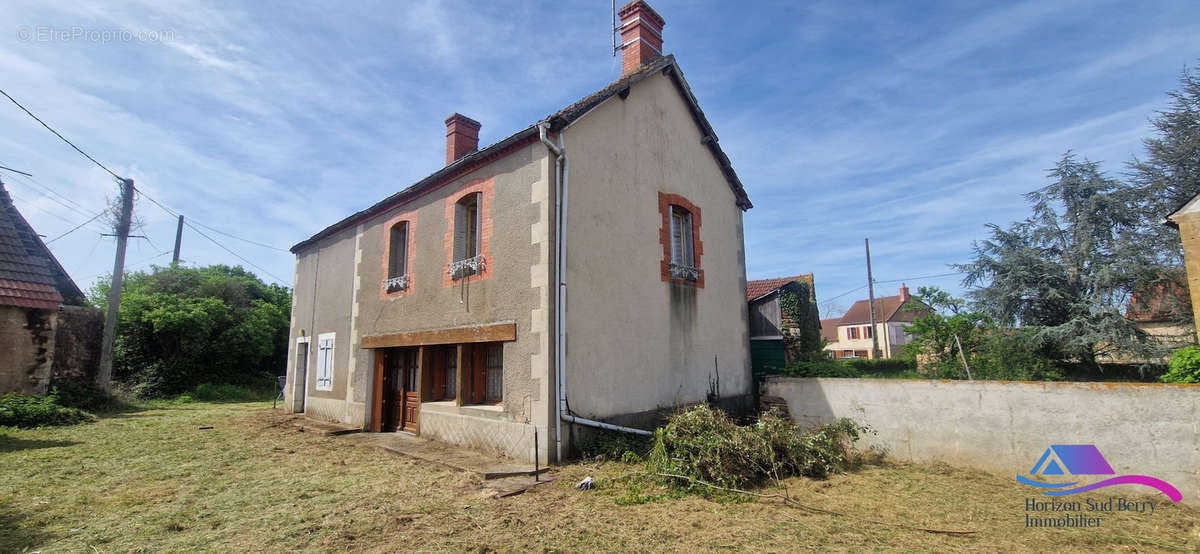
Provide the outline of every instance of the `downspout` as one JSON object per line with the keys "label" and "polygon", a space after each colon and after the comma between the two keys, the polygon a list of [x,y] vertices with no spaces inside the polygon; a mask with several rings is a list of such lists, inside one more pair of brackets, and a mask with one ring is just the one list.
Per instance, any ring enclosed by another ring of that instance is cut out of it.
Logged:
{"label": "downspout", "polygon": [[567,402],[566,357],[566,330],[565,319],[567,292],[566,261],[567,257],[567,213],[569,186],[569,164],[562,131],[558,135],[556,144],[548,139],[549,121],[542,121],[538,123],[539,139],[556,156],[555,167],[555,181],[556,185],[555,208],[556,236],[555,273],[557,281],[555,292],[556,411],[558,415],[555,422],[556,459],[561,463],[563,458],[562,421],[609,430],[649,436],[653,433],[644,430],[614,425],[575,416],[568,412]]}

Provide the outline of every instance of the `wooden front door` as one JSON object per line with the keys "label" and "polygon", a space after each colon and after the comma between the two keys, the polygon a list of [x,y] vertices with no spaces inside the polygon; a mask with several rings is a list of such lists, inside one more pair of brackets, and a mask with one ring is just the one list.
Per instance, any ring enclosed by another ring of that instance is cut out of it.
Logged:
{"label": "wooden front door", "polygon": [[383,378],[383,400],[384,404],[382,430],[387,431],[403,430],[416,433],[419,410],[419,394],[417,369],[417,349],[407,348],[405,349],[390,349],[385,352]]}

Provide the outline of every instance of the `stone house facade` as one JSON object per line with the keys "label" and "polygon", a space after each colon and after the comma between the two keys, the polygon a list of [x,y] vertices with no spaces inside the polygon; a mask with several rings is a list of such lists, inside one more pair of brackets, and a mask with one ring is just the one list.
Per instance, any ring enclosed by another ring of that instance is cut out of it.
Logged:
{"label": "stone house facade", "polygon": [[297,244],[286,406],[289,410],[374,431],[404,431],[526,461],[554,462],[567,455],[572,436],[588,428],[614,428],[640,433],[664,409],[712,398],[714,380],[723,403],[749,402],[751,388],[742,215],[752,205],[672,55],[661,56],[663,19],[644,1],[635,1],[621,8],[624,74],[609,86],[482,150],[477,150],[480,123],[456,113],[446,120],[446,165],[429,176]]}

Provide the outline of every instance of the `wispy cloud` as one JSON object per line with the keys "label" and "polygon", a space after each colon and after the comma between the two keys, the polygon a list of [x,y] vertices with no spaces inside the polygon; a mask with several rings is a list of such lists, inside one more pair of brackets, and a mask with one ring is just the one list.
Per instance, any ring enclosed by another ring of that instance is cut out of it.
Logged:
{"label": "wispy cloud", "polygon": [[[1004,223],[1024,216],[1022,193],[1044,184],[1044,171],[1068,148],[1118,171],[1150,130],[1145,121],[1175,83],[1179,67],[1196,61],[1198,5],[1164,4],[1151,11],[1126,2],[1025,2],[981,10],[960,4],[815,2],[751,4],[659,0],[654,5],[667,19],[666,49],[675,53],[757,207],[745,217],[749,277],[816,272],[819,296],[829,297],[863,283],[862,238],[872,237],[877,278],[888,280],[946,272],[946,264],[963,261],[988,221]],[[134,34],[165,32],[163,41],[0,40],[0,72],[7,90],[147,193],[203,223],[284,247],[436,170],[442,157],[442,118],[457,110],[483,121],[482,142],[494,141],[599,88],[617,76],[620,62],[611,56],[609,5],[541,2],[514,5],[464,2],[242,4],[158,1],[45,3],[21,0],[0,5],[10,38],[22,28],[125,30]],[[0,109],[0,162],[35,173],[39,181],[97,212],[115,192],[111,177],[79,157],[15,109]],[[53,244],[70,273],[83,280],[108,271],[113,245],[88,228]],[[56,235],[84,218],[16,179],[4,178],[39,232]],[[293,256],[232,241],[228,245],[287,281],[293,275]],[[142,199],[137,206],[148,236],[161,248],[173,240],[173,219]],[[182,256],[191,263],[239,263],[198,235],[187,235]],[[158,254],[147,241],[134,241],[133,262]],[[954,288],[954,278],[929,281]]]}

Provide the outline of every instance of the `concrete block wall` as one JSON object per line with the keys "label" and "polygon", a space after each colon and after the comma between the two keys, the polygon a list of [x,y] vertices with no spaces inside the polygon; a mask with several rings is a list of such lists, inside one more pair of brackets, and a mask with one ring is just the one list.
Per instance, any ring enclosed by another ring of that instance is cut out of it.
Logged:
{"label": "concrete block wall", "polygon": [[[766,379],[761,395],[785,398],[792,418],[802,424],[817,425],[845,417],[869,425],[877,434],[866,436],[860,446],[876,447],[894,458],[919,462],[938,461],[1001,473],[1016,475],[1028,473],[1048,446],[1055,444],[1095,444],[1118,474],[1141,474],[1166,480],[1181,491],[1185,503],[1200,504],[1200,385],[1104,383],[904,380],[771,377]],[[1145,487],[1125,485],[1108,489],[1119,495],[1159,494]]]}

